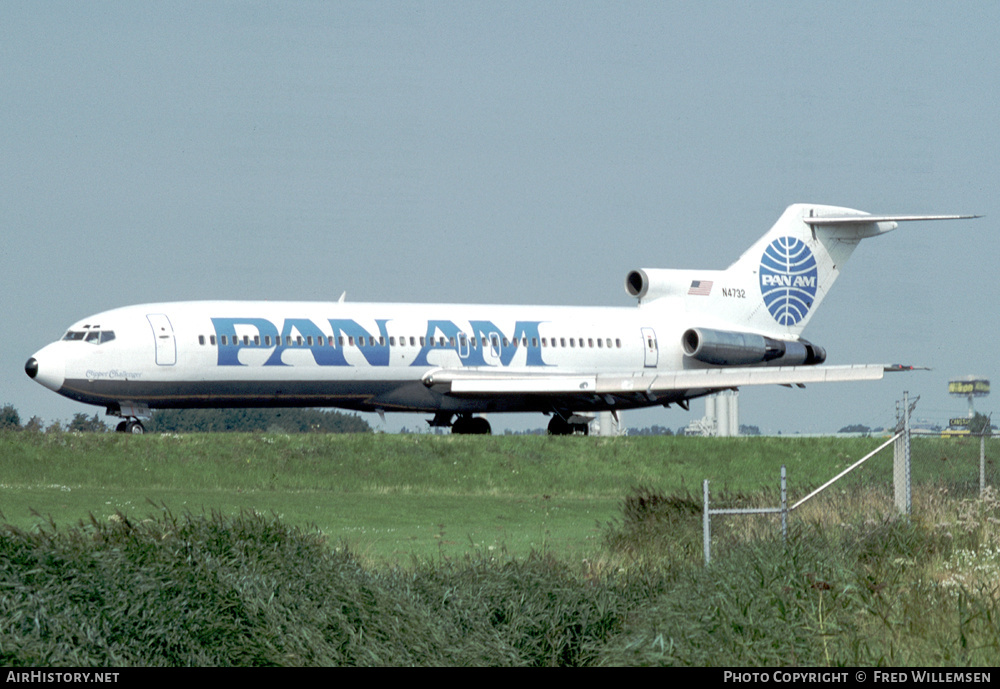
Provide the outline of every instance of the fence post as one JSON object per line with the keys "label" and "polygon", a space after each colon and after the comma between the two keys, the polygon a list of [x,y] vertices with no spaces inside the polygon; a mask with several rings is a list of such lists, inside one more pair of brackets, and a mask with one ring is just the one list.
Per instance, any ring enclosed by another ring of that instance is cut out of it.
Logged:
{"label": "fence post", "polygon": [[991,423],[992,413],[987,418],[983,427],[980,432],[980,452],[979,475],[979,493],[981,498],[983,497],[986,485],[985,474],[985,439],[988,434],[992,434],[992,421]]}
{"label": "fence post", "polygon": [[710,526],[709,503],[709,482],[707,479],[703,481],[703,548],[705,565],[708,566],[710,563]]}
{"label": "fence post", "polygon": [[903,416],[902,420],[897,422],[897,432],[902,431],[894,445],[894,462],[893,466],[894,502],[900,513],[910,515],[912,506],[911,495],[911,467],[910,426],[909,422],[912,409],[908,399],[908,391],[904,391],[904,395],[902,412]]}
{"label": "fence post", "polygon": [[781,486],[780,490],[781,494],[781,524],[783,541],[787,541],[787,524],[788,516],[787,493],[786,467],[783,463],[781,467]]}

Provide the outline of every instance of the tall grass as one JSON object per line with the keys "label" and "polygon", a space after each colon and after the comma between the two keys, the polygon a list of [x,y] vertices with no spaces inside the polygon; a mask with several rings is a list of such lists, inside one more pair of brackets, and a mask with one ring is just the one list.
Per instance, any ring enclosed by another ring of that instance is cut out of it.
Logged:
{"label": "tall grass", "polygon": [[344,548],[330,547],[318,533],[288,526],[275,519],[247,513],[229,519],[218,514],[174,516],[165,510],[159,517],[137,521],[122,514],[105,522],[93,520],[70,529],[28,532],[8,527],[0,540],[0,661],[5,665],[580,665],[594,662],[606,640],[620,631],[632,606],[629,589],[610,579],[583,584],[562,562],[539,554],[523,559],[470,559],[460,564],[422,562],[409,569],[366,569]]}
{"label": "tall grass", "polygon": [[[781,539],[775,518],[713,518],[713,566],[702,566],[700,479],[712,478],[714,505],[777,505],[777,466],[787,464],[793,491],[800,496],[874,447],[876,440],[734,439],[719,443],[685,439],[292,437],[279,435],[123,437],[0,433],[0,465],[5,511],[10,498],[53,490],[61,503],[60,524],[89,505],[72,499],[115,491],[137,497],[130,509],[101,511],[69,528],[35,517],[31,526],[4,525],[0,538],[0,663],[15,665],[992,665],[999,663],[1000,500],[993,491],[981,499],[972,487],[979,444],[929,441],[914,442],[914,473],[925,477],[914,491],[914,517],[898,519],[891,502],[887,455],[794,513],[789,539]],[[246,510],[179,513],[141,505],[151,486],[189,497],[195,484],[203,496],[250,497],[246,505],[272,500],[280,512],[305,495],[312,511],[355,526],[401,529],[410,518],[433,546],[409,557],[410,535],[391,546],[395,559],[360,551],[296,518],[295,522]],[[609,505],[603,516],[569,517],[590,535],[585,551],[568,548],[552,527],[573,502]],[[466,526],[475,518],[489,524],[488,537],[471,536]],[[521,530],[539,535],[529,546],[509,547]]]}
{"label": "tall grass", "polygon": [[[639,665],[728,666],[948,665],[993,666],[1000,660],[1000,601],[994,531],[983,524],[951,536],[920,521],[884,517],[831,526],[822,519],[796,522],[787,541],[774,534],[731,539],[707,569],[693,546],[699,518],[688,495],[663,495],[647,489],[625,499],[620,520],[606,527],[606,548],[580,564],[537,550],[524,558],[483,551],[461,559],[417,559],[407,567],[366,566],[344,547],[328,543],[321,533],[251,513],[173,516],[167,509],[141,521],[122,513],[107,521],[93,519],[68,529],[4,530],[0,538],[0,659],[5,665],[515,665],[526,666]],[[996,519],[996,505],[953,505],[952,522]]]}

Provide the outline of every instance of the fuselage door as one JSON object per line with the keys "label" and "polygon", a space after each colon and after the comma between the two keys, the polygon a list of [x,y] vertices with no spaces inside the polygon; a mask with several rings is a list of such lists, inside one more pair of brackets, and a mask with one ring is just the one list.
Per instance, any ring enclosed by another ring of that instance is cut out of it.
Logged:
{"label": "fuselage door", "polygon": [[658,348],[655,333],[652,328],[644,327],[641,330],[644,346],[644,363],[645,367],[656,367],[658,362]]}
{"label": "fuselage door", "polygon": [[148,314],[147,318],[153,331],[155,346],[155,357],[157,365],[171,366],[176,364],[176,345],[175,338],[171,323],[165,314]]}
{"label": "fuselage door", "polygon": [[501,346],[501,335],[497,332],[490,332],[488,335],[488,344],[484,349],[484,360],[487,365],[495,366],[500,364],[502,351]]}

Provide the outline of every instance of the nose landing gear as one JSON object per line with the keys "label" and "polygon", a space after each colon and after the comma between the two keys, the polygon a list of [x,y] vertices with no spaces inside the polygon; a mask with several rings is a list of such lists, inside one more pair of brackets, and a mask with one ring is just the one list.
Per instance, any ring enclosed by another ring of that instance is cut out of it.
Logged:
{"label": "nose landing gear", "polygon": [[144,434],[145,429],[142,423],[137,419],[132,419],[130,420],[122,420],[116,427],[115,432],[137,434]]}
{"label": "nose landing gear", "polygon": [[116,416],[124,419],[118,423],[115,430],[120,433],[127,433],[139,435],[145,433],[145,429],[139,417],[149,418],[151,415],[149,408],[144,404],[138,404],[130,402],[122,402],[106,408],[106,414],[110,416]]}

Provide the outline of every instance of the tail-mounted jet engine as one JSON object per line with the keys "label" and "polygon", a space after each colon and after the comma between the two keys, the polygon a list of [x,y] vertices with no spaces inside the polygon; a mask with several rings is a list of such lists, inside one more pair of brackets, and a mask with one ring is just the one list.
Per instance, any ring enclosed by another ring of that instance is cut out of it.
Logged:
{"label": "tail-mounted jet engine", "polygon": [[[649,301],[668,296],[684,296],[691,285],[693,271],[670,269],[637,269],[629,272],[625,281],[626,292],[631,296],[636,297],[641,301]],[[700,271],[704,274],[708,271]]]}
{"label": "tail-mounted jet engine", "polygon": [[682,344],[686,355],[699,361],[715,365],[750,365],[764,363],[785,366],[822,364],[826,359],[826,353],[823,348],[806,341],[789,341],[779,340],[756,334],[699,328],[690,328],[682,336]]}

